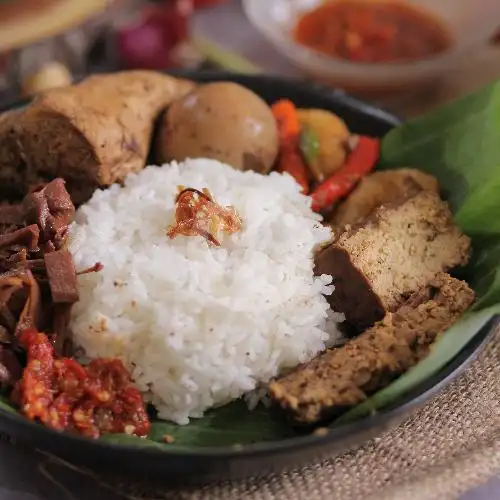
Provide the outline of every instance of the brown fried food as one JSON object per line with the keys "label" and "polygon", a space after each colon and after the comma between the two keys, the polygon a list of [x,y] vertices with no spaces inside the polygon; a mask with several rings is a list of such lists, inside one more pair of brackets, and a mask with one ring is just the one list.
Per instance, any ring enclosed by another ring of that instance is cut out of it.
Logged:
{"label": "brown fried food", "polygon": [[468,261],[470,248],[470,239],[462,233],[453,221],[448,205],[436,194],[428,191],[423,191],[396,207],[380,207],[371,219],[356,228],[341,233],[332,244],[319,252],[315,257],[317,275],[326,274],[331,275],[336,288],[334,293],[327,298],[334,310],[345,314],[347,322],[358,331],[364,330],[383,318],[386,312],[394,312],[409,295],[422,288],[439,272],[447,271]]}
{"label": "brown fried food", "polygon": [[[194,83],[150,71],[129,71],[119,73],[91,76],[78,85],[54,89],[38,96],[26,110],[14,118],[5,117],[6,122],[2,128],[0,121],[0,146],[4,141],[13,150],[8,155],[14,160],[10,167],[15,170],[15,186],[22,186],[23,196],[32,187],[56,177],[64,178],[67,182],[66,186],[74,202],[79,204],[89,199],[95,189],[122,181],[128,173],[140,171],[146,163],[156,118],[169,103],[193,89]],[[0,157],[0,166],[5,161]]]}
{"label": "brown fried food", "polygon": [[465,282],[453,278],[447,274],[439,273],[425,289],[418,292],[394,314],[389,313],[382,321],[341,347],[330,350],[285,376],[270,384],[270,394],[273,400],[286,410],[298,424],[314,424],[360,403],[377,390],[384,387],[427,355],[429,348],[439,334],[451,326],[472,304],[475,298],[474,293]]}
{"label": "brown fried food", "polygon": [[363,178],[347,199],[340,204],[333,216],[330,223],[335,227],[342,227],[359,223],[366,219],[380,206],[404,201],[422,190],[429,191],[439,194],[439,185],[437,179],[433,176],[413,168],[403,168],[395,170],[375,172]]}

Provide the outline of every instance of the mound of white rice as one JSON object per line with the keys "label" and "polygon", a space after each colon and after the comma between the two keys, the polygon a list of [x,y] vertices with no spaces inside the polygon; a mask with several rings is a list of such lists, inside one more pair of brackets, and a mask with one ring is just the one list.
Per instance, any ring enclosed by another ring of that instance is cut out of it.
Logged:
{"label": "mound of white rice", "polygon": [[[124,187],[116,185],[105,191],[97,191],[89,202],[79,209],[72,230],[71,246],[77,269],[102,261],[104,271],[79,277],[81,300],[73,310],[72,327],[76,341],[89,357],[118,357],[131,369],[136,383],[158,410],[160,417],[184,424],[192,417],[200,417],[208,408],[237,398],[285,370],[313,357],[337,334],[335,323],[339,318],[331,314],[324,295],[332,292],[329,276],[313,277],[312,248],[330,238],[330,231],[319,223],[320,218],[311,211],[309,199],[299,193],[299,187],[288,175],[272,174],[266,177],[250,171],[242,173],[216,161],[199,159],[157,167],[149,167],[138,174],[129,176]],[[168,238],[166,229],[174,222],[175,198],[178,184],[201,189],[207,186],[219,204],[235,206],[243,221],[243,231],[222,238],[222,247],[210,247],[201,236]]]}

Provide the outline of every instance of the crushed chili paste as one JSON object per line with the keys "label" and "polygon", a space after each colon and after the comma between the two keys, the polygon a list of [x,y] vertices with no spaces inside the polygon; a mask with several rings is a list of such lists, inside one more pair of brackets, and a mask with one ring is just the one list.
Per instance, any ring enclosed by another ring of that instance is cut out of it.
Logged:
{"label": "crushed chili paste", "polygon": [[445,25],[431,14],[410,4],[383,0],[371,1],[355,0],[326,2],[303,14],[299,19],[293,31],[293,38],[302,45],[330,56],[355,62],[372,63],[388,63],[412,61],[426,59],[449,49],[453,42],[451,34]]}
{"label": "crushed chili paste", "polygon": [[143,437],[149,434],[150,422],[141,393],[133,384],[129,374],[121,361],[114,359],[95,359],[86,368],[71,358],[56,358],[53,345],[46,334],[31,330],[26,330],[21,334],[20,341],[27,351],[27,363],[21,379],[13,391],[13,399],[20,407],[23,414],[29,419],[39,421],[48,427],[60,431],[69,430],[88,437],[97,438],[104,433],[124,433]]}
{"label": "crushed chili paste", "polygon": [[180,186],[176,201],[175,224],[169,227],[167,234],[172,239],[179,235],[188,236],[202,236],[208,241],[209,245],[216,246],[220,246],[219,237],[219,233],[232,234],[242,229],[242,222],[235,209],[231,206],[224,207],[216,203],[209,190],[205,188],[201,191],[191,188],[185,188]]}

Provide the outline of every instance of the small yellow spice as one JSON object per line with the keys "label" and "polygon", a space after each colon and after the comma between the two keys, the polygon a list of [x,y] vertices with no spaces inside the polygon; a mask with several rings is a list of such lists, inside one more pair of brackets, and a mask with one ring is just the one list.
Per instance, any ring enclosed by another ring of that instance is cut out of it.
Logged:
{"label": "small yellow spice", "polygon": [[99,391],[97,395],[99,400],[99,401],[104,403],[110,401],[111,399],[111,395],[109,391],[101,390],[103,391]]}
{"label": "small yellow spice", "polygon": [[131,425],[126,425],[124,429],[125,434],[129,435],[133,435],[135,431],[135,426]]}
{"label": "small yellow spice", "polygon": [[80,410],[75,410],[73,413],[73,420],[78,423],[79,422],[83,422],[85,418],[85,417],[82,411]]}

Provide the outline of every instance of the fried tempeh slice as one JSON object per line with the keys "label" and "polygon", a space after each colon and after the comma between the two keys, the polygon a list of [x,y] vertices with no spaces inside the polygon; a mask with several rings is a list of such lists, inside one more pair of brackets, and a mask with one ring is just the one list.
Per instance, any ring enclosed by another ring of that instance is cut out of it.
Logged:
{"label": "fried tempeh slice", "polygon": [[409,168],[402,168],[394,170],[377,171],[362,178],[354,190],[338,207],[331,221],[332,227],[337,228],[360,223],[373,214],[375,210],[381,206],[407,199],[421,191],[430,191],[439,194],[439,185],[436,178],[417,169]]}
{"label": "fried tempeh slice", "polygon": [[375,213],[374,217],[357,227],[341,233],[333,244],[319,252],[315,259],[316,265],[315,273],[332,275],[336,291],[327,298],[334,311],[345,313],[346,321],[359,333],[383,318],[387,312],[394,312],[408,296],[422,288],[439,272],[445,272],[468,261],[470,248],[470,239],[464,235],[454,222],[447,204],[441,200],[437,194],[429,191],[423,191],[401,204],[391,207],[381,207]]}
{"label": "fried tempeh slice", "polygon": [[384,319],[371,328],[342,346],[328,351],[285,376],[271,383],[269,387],[271,398],[290,414],[298,424],[314,424],[362,402],[368,395],[385,386],[414,365],[427,354],[430,346],[439,334],[451,326],[473,303],[475,295],[466,283],[440,272],[431,282],[429,286],[413,295],[396,313],[388,313]]}

